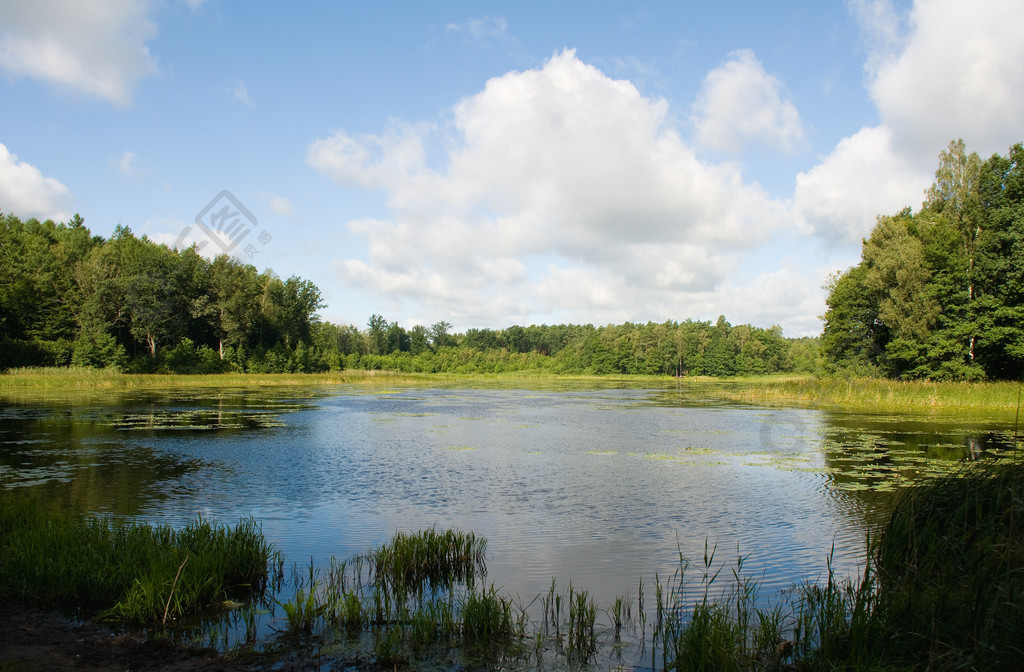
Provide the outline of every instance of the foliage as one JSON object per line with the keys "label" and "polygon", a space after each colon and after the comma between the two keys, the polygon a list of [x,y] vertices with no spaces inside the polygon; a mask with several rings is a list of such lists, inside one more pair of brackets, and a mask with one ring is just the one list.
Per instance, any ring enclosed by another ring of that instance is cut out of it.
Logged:
{"label": "foliage", "polygon": [[975,153],[968,154],[962,140],[957,140],[941,153],[935,180],[920,211],[915,214],[908,208],[893,216],[880,216],[869,238],[864,241],[860,264],[830,278],[822,344],[826,372],[838,374],[871,375],[878,372],[893,378],[977,381],[984,378],[1019,378],[1024,370],[1024,263],[1024,146],[1016,144],[1005,158],[997,154],[983,162]]}
{"label": "foliage", "polygon": [[324,305],[314,283],[294,277],[283,280],[223,254],[208,262],[191,247],[177,252],[119,226],[108,240],[91,235],[78,215],[64,225],[4,215],[0,221],[0,368],[68,365],[118,369],[136,373],[310,373],[357,368],[415,373],[504,373],[530,371],[556,374],[635,375],[753,375],[786,372],[816,373],[820,365],[817,339],[786,339],[779,327],[732,326],[727,320],[594,325],[514,325],[501,330],[471,329],[459,335],[447,321],[407,329],[374,313],[364,329],[321,321],[315,313]]}

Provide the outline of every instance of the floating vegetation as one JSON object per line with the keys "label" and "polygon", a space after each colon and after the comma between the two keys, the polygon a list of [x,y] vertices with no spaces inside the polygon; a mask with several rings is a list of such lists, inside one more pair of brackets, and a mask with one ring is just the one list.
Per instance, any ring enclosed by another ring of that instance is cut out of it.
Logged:
{"label": "floating vegetation", "polygon": [[472,451],[479,450],[479,446],[445,446],[444,450],[463,451]]}
{"label": "floating vegetation", "polygon": [[613,450],[592,450],[590,451],[586,451],[586,454],[591,455],[608,456],[613,455],[617,455],[619,451]]}
{"label": "floating vegetation", "polygon": [[277,413],[256,411],[245,412],[234,410],[228,411],[216,409],[193,409],[186,411],[178,411],[167,409],[156,409],[146,412],[127,413],[110,422],[114,428],[120,431],[202,431],[244,429],[263,429],[286,426]]}

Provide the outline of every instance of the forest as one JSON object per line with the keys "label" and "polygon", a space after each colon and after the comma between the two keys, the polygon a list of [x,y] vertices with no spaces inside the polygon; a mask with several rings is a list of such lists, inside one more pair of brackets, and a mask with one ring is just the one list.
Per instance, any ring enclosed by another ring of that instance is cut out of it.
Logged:
{"label": "forest", "polygon": [[964,140],[956,140],[941,153],[935,179],[919,212],[915,214],[908,208],[890,216],[880,216],[869,237],[863,241],[860,264],[831,276],[821,344],[825,372],[840,375],[873,375],[893,378],[946,380],[1019,379],[1024,373],[1024,144],[1013,145],[1006,157],[996,154],[986,160],[966,151]]}
{"label": "forest", "polygon": [[692,320],[605,325],[534,325],[455,332],[447,321],[407,328],[374,313],[364,327],[331,324],[318,316],[324,304],[316,284],[298,277],[283,279],[225,254],[208,261],[193,248],[176,251],[119,226],[109,238],[93,235],[78,214],[63,224],[0,214],[0,369],[34,366],[85,366],[143,373],[310,372],[349,369],[385,369],[405,372],[492,373],[535,371],[564,374],[618,374],[727,376],[791,373],[965,381],[1020,378],[1024,372],[1024,144],[983,160],[957,139],[940,154],[935,179],[920,210],[881,216],[863,245],[859,264],[830,277],[821,338],[785,338],[780,327],[733,326],[722,316],[716,322]]}
{"label": "forest", "polygon": [[108,239],[92,234],[78,214],[64,224],[6,215],[0,216],[0,369],[35,366],[114,368],[129,372],[215,373],[228,371],[261,373],[310,372],[349,369],[386,369],[406,372],[497,373],[528,371],[575,374],[620,374],[733,376],[786,372],[815,372],[820,364],[817,338],[785,339],[779,327],[732,326],[727,320],[608,325],[536,325],[454,332],[447,321],[407,328],[374,314],[363,329],[321,320],[317,312],[324,307],[320,291],[313,282],[293,276],[285,280],[225,254],[208,261],[193,248],[175,251],[119,226]]}

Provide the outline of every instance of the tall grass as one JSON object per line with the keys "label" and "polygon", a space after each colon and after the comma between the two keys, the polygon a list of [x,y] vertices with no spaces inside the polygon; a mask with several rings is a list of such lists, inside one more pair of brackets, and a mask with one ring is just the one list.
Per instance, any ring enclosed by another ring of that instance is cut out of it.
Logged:
{"label": "tall grass", "polygon": [[841,407],[845,409],[921,411],[978,411],[1012,413],[1017,409],[1019,383],[1008,381],[967,383],[958,382],[909,381],[869,378],[836,378],[805,376],[777,376],[773,377],[734,379],[700,379],[683,382],[683,394],[688,388],[695,392],[712,397],[752,403],[806,403]]}
{"label": "tall grass", "polygon": [[653,640],[662,642],[665,670],[866,670],[889,669],[952,670],[1017,670],[1024,651],[1024,466],[1017,462],[973,464],[958,472],[903,491],[896,499],[888,523],[868,545],[869,557],[862,576],[856,580],[838,580],[829,561],[825,583],[801,585],[794,595],[768,607],[756,605],[756,582],[742,577],[742,557],[721,593],[711,591],[724,567],[714,565],[714,552],[706,553],[701,579],[702,593],[693,604],[679,598],[689,564],[682,559],[676,585],[656,592],[673,596],[657,605],[660,629]]}
{"label": "tall grass", "polygon": [[140,524],[118,524],[96,517],[80,519],[65,513],[48,511],[31,498],[0,490],[0,597],[30,604],[82,608],[104,612],[105,616],[136,623],[166,622],[201,611],[228,598],[263,596],[269,585],[269,562],[274,551],[253,519],[242,519],[234,529],[200,519],[181,529]]}
{"label": "tall grass", "polygon": [[889,657],[909,664],[951,669],[1015,669],[1024,654],[1024,462],[989,465],[975,464],[959,473],[938,479],[927,487],[903,490],[873,552],[878,584],[878,602],[874,615]]}
{"label": "tall grass", "polygon": [[469,533],[452,530],[438,531],[431,529],[416,533],[397,533],[389,543],[383,545],[369,556],[377,582],[386,586],[394,595],[401,596],[411,592],[419,596],[431,589],[448,589],[457,584],[465,584],[472,589],[476,579],[486,574],[485,558],[486,540]]}
{"label": "tall grass", "polygon": [[29,368],[13,369],[0,373],[0,393],[10,395],[51,392],[138,390],[189,387],[212,387],[295,386],[341,384],[384,385],[421,384],[427,381],[439,382],[453,378],[446,375],[408,374],[386,371],[365,371],[359,370],[305,374],[261,374],[239,373],[207,374],[130,374],[112,370],[81,367],[62,368]]}

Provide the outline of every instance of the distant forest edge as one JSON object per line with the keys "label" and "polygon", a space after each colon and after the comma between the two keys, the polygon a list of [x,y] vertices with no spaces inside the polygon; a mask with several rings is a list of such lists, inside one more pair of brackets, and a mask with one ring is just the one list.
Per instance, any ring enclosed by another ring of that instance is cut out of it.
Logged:
{"label": "distant forest edge", "polygon": [[494,373],[529,371],[580,374],[681,374],[722,376],[790,372],[812,373],[820,367],[817,338],[786,339],[779,327],[732,326],[722,317],[715,323],[697,321],[612,325],[512,326],[501,330],[475,329],[455,334],[447,321],[408,329],[373,314],[364,329],[321,321],[316,312],[323,307],[320,290],[311,282],[294,276],[285,280],[224,254],[209,262],[191,248],[175,251],[119,226],[108,240],[91,234],[78,214],[65,223],[23,221],[9,213],[0,217],[0,368],[74,365],[138,372],[213,373],[233,371],[260,373],[318,372],[347,369],[385,369],[405,372]]}
{"label": "distant forest edge", "polygon": [[869,238],[863,242],[861,263],[830,278],[824,328],[821,341],[826,373],[885,376],[890,378],[950,380],[1020,379],[1024,373],[1024,145],[1016,143],[1005,157],[995,154],[984,162],[958,139],[942,152],[933,185],[927,190],[925,203],[916,215],[908,208],[894,215],[879,217]]}
{"label": "distant forest edge", "polygon": [[780,327],[732,326],[727,320],[610,325],[536,325],[454,332],[447,321],[407,329],[375,313],[363,329],[320,320],[321,293],[314,283],[294,276],[285,280],[224,254],[209,262],[192,247],[177,252],[119,226],[108,240],[92,234],[78,214],[64,224],[0,214],[0,369],[34,366],[83,366],[136,372],[213,373],[224,372],[285,373],[356,369],[382,369],[413,373],[502,373],[526,371],[573,374],[619,374],[732,376],[780,373],[810,373],[960,380],[1019,378],[1024,370],[1024,147],[1020,144],[985,161],[967,152],[961,139],[941,153],[936,178],[919,213],[909,210],[881,217],[863,246],[860,264],[830,278],[824,330],[821,338],[785,338]]}

